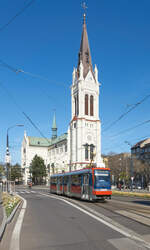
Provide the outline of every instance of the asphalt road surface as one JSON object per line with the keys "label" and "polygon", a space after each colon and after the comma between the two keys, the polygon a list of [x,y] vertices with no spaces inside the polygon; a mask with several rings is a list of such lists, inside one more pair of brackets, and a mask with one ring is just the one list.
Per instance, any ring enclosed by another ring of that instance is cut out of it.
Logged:
{"label": "asphalt road surface", "polygon": [[78,249],[85,250],[115,250],[113,249],[125,250],[150,249],[150,206],[149,201],[144,200],[114,197],[112,200],[105,203],[98,202],[98,203],[85,202],[77,200],[74,200],[55,195],[51,195],[47,191],[35,189],[30,190],[22,189],[17,190],[19,195],[26,199],[27,205],[25,212],[20,234],[20,246],[19,250],[74,250]]}

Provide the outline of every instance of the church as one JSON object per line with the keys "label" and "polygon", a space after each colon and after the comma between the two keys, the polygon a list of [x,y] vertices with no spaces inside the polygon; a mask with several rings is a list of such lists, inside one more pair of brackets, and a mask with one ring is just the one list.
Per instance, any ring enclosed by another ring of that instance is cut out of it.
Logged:
{"label": "church", "polygon": [[52,126],[52,137],[50,138],[34,137],[28,136],[25,131],[21,149],[21,165],[24,171],[24,179],[25,185],[30,178],[29,167],[33,158],[36,154],[44,159],[48,174],[47,182],[51,174],[65,171],[72,171],[84,168],[92,164],[98,167],[105,167],[101,155],[101,122],[99,116],[99,89],[100,85],[98,81],[98,70],[96,64],[93,70],[91,55],[86,24],[86,16],[84,13],[83,20],[83,24],[80,48],[78,58],[77,68],[73,68],[71,91],[71,120],[68,127],[68,131],[60,136],[57,136],[56,114],[54,114]]}

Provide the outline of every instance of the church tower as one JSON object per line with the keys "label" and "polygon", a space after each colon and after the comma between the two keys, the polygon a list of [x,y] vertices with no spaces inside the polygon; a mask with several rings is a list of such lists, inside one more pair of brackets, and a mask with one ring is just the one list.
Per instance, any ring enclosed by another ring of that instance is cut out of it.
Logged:
{"label": "church tower", "polygon": [[95,64],[94,70],[93,70],[90,50],[87,31],[86,24],[86,16],[84,13],[83,23],[83,27],[81,40],[79,53],[78,58],[78,63],[77,68],[74,68],[72,76],[71,95],[72,113],[72,117],[69,128],[68,133],[68,147],[70,151],[70,170],[80,169],[87,166],[90,163],[94,163],[98,166],[105,167],[101,157],[101,124],[99,116],[99,87],[100,85],[98,81],[98,70]]}

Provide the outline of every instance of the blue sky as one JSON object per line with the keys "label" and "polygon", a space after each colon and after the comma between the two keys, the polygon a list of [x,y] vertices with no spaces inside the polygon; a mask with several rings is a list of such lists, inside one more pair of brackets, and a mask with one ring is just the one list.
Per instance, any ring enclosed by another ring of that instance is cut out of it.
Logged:
{"label": "blue sky", "polygon": [[[54,109],[56,109],[56,118],[58,130],[58,135],[67,132],[68,125],[71,117],[70,99],[70,89],[73,67],[77,65],[78,55],[80,44],[82,28],[82,12],[80,0],[51,1],[47,0],[43,1],[37,0],[19,16],[5,28],[1,29],[10,19],[30,2],[29,0],[3,0],[0,2],[0,40],[1,48],[0,59],[14,68],[29,72],[30,74],[19,73],[17,74],[0,63],[0,112],[1,116],[0,123],[0,161],[4,161],[6,146],[6,132],[9,127],[16,124],[24,124],[24,128],[15,127],[9,131],[10,147],[10,151],[13,164],[20,161],[20,149],[25,129],[28,136],[41,136],[38,132],[29,122],[25,117],[22,112],[26,113],[39,128],[46,137],[50,137]],[[125,141],[129,141],[132,145],[138,141],[146,137],[150,137],[150,123],[125,132],[123,131],[150,119],[149,110],[150,97],[148,98],[114,125],[109,127],[111,123],[118,119],[118,117],[145,97],[150,94],[150,33],[149,29],[150,25],[150,0],[93,0],[86,1],[88,6],[87,13],[87,27],[93,65],[96,64],[99,70],[99,81],[101,82],[100,95],[100,117],[102,124],[102,153],[107,153],[111,151],[118,153],[130,150]],[[38,74],[41,78],[35,77]]]}

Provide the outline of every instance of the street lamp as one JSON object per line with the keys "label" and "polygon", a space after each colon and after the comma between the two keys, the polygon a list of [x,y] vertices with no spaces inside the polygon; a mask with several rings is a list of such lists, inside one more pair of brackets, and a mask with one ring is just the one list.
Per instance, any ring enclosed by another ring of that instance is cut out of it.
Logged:
{"label": "street lamp", "polygon": [[[131,152],[130,165],[130,171],[131,185],[131,192],[133,189],[133,181],[134,177],[133,168],[132,153]],[[129,142],[127,141],[123,141],[130,146],[132,149],[132,144]]]}
{"label": "street lamp", "polygon": [[10,170],[9,172],[11,157],[10,158],[9,145],[9,130],[15,127],[21,127],[25,126],[21,124],[17,124],[15,125],[14,125],[8,128],[7,131],[6,147],[6,155],[5,159],[7,172],[7,191],[9,191],[8,188],[8,180],[9,180],[11,176],[10,175]]}

